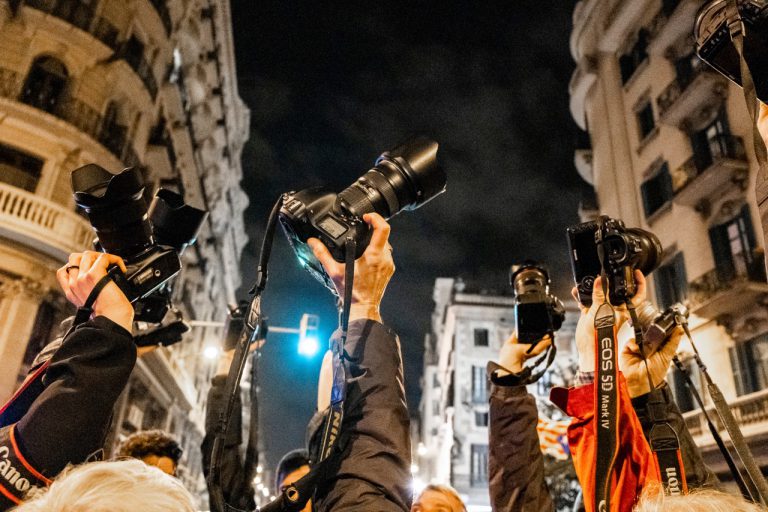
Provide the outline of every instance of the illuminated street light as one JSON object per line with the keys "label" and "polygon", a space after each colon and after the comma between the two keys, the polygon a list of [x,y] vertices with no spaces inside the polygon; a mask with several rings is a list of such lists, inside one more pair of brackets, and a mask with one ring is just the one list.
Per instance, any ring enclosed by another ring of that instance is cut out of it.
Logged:
{"label": "illuminated street light", "polygon": [[203,353],[203,357],[206,359],[211,360],[215,359],[219,356],[220,352],[220,348],[216,346],[209,345],[204,348]]}
{"label": "illuminated street light", "polygon": [[424,445],[425,444],[420,442],[418,445],[417,452],[419,456],[424,456],[427,454],[428,450],[426,446]]}

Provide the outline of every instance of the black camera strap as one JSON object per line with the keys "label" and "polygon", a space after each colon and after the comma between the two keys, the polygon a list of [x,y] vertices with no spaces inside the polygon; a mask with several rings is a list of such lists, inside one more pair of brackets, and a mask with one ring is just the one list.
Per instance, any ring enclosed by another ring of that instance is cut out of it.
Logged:
{"label": "black camera strap", "polygon": [[723,439],[708,413],[702,398],[692,380],[689,372],[678,356],[673,356],[673,362],[683,378],[686,386],[689,390],[700,408],[708,426],[709,430],[724,458],[734,479],[738,485],[743,496],[748,499],[752,499],[751,492],[747,489],[745,481],[731,454],[727,448]]}
{"label": "black camera strap", "polygon": [[594,511],[611,512],[611,487],[612,475],[619,447],[618,372],[618,362],[616,336],[616,323],[615,312],[609,301],[608,280],[605,265],[606,248],[603,242],[604,216],[598,220],[598,228],[595,236],[601,268],[601,284],[604,295],[604,301],[597,309],[594,322],[595,336],[595,374],[594,427],[596,438],[595,484]]}
{"label": "black camera strap", "polygon": [[[739,56],[742,87],[745,100],[752,122],[752,137],[754,150],[758,165],[758,173],[756,179],[755,192],[756,200],[762,223],[764,233],[768,236],[766,229],[768,225],[768,150],[757,127],[759,121],[760,109],[753,78],[744,54],[744,44],[745,26],[738,8],[738,0],[727,0],[725,9],[729,32],[734,46]],[[768,259],[766,265],[768,269]]]}
{"label": "black camera strap", "polygon": [[645,351],[645,345],[641,326],[634,306],[630,299],[626,301],[627,306],[633,326],[635,337],[646,371],[649,387],[649,392],[646,404],[646,411],[651,422],[651,426],[648,436],[648,441],[658,465],[660,478],[662,482],[665,493],[669,495],[688,494],[687,482],[678,434],[669,422],[666,404],[662,390],[655,387],[651,375]]}
{"label": "black camera strap", "polygon": [[761,470],[744,438],[739,426],[719,387],[713,382],[706,366],[701,359],[697,348],[692,338],[687,322],[683,320],[682,325],[694,351],[694,358],[706,382],[708,391],[718,418],[728,433],[733,447],[741,463],[744,467],[747,475],[745,482],[752,501],[759,504],[768,505],[768,484],[762,474]]}

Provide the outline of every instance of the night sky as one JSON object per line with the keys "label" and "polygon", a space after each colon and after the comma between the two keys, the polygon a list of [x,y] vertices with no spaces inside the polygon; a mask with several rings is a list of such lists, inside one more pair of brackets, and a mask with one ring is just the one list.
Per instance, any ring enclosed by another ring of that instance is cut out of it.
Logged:
{"label": "night sky", "polygon": [[[570,284],[564,228],[578,221],[576,208],[585,186],[572,165],[576,128],[569,114],[567,87],[574,66],[567,47],[574,1],[509,0],[502,2],[401,1],[357,2],[344,6],[339,2],[233,0],[232,10],[240,94],[251,110],[251,134],[243,155],[244,187],[252,202],[245,215],[250,242],[243,255],[244,295],[254,276],[255,259],[269,209],[281,192],[323,184],[340,191],[369,169],[378,155],[413,134],[425,134],[440,142],[439,158],[448,175],[447,192],[415,212],[407,212],[393,219],[391,240],[397,269],[382,306],[385,321],[400,333],[405,364],[407,393],[412,414],[417,414],[424,334],[429,331],[434,279],[456,275],[485,288],[505,289],[509,265],[529,258],[548,263],[557,293],[566,294]],[[316,376],[321,357],[307,358],[298,355],[296,335],[271,334],[261,364],[262,429],[268,462],[272,467],[285,451],[303,445],[305,425],[316,405]],[[320,315],[322,336],[328,336],[336,326],[336,311],[331,295],[300,268],[279,232],[263,304],[272,325],[297,326],[303,311]]]}

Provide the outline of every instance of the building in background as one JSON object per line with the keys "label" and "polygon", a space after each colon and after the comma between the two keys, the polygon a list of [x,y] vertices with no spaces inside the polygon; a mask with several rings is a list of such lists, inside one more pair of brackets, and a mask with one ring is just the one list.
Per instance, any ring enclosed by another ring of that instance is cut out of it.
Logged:
{"label": "building in background", "polygon": [[[583,0],[576,5],[570,51],[578,64],[570,83],[570,109],[578,125],[588,132],[592,147],[585,144],[576,151],[575,162],[581,176],[595,188],[597,202],[582,209],[587,217],[597,211],[623,219],[628,225],[650,229],[660,237],[666,257],[651,279],[650,296],[661,309],[681,300],[689,305],[694,338],[714,380],[721,387],[764,470],[768,464],[768,300],[764,260],[764,246],[754,194],[756,163],[751,145],[752,128],[741,90],[708,67],[695,55],[692,35],[695,15],[703,0]],[[729,472],[676,370],[669,375],[680,406],[686,413],[688,426],[709,462],[723,478]],[[689,359],[697,385],[702,378]],[[692,348],[684,343],[680,351],[690,353]]]}
{"label": "building in background", "polygon": [[[420,409],[420,422],[413,469],[415,486],[431,483],[448,483],[459,491],[471,511],[490,510],[488,488],[488,435],[490,383],[486,373],[487,362],[498,359],[499,350],[515,329],[514,297],[510,294],[489,293],[470,289],[460,280],[449,278],[437,278],[433,292],[435,306],[432,316],[432,330],[426,337]],[[575,358],[573,350],[573,336],[578,315],[574,306],[568,308],[564,325],[557,334],[558,360],[563,363]],[[532,384],[530,391],[540,396],[548,397],[548,390]]]}
{"label": "building in background", "polygon": [[[70,171],[93,161],[114,173],[128,166],[139,166],[152,195],[160,185],[182,194],[188,203],[211,211],[195,245],[183,255],[184,268],[174,287],[175,300],[187,318],[222,321],[239,285],[239,256],[246,242],[242,214],[248,200],[240,187],[241,174],[240,153],[248,135],[249,113],[238,95],[228,0],[0,0],[0,316],[4,319],[0,328],[0,402],[10,396],[37,351],[53,337],[58,321],[72,311],[60,293],[54,275],[69,253],[89,248],[94,235],[87,220],[76,212],[69,184]],[[180,474],[190,490],[202,489],[199,448],[203,425],[203,404],[212,365],[201,358],[203,344],[220,336],[213,328],[192,330],[181,344],[142,357],[116,410],[116,428],[112,442],[137,429],[160,428],[177,434],[185,451]]]}

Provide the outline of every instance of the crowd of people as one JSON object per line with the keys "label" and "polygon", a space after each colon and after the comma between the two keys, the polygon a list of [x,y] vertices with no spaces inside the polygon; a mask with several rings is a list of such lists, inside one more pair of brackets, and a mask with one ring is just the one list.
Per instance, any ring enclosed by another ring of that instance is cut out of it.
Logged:
{"label": "crowd of people", "polygon": [[[138,354],[131,335],[134,309],[114,282],[106,282],[95,300],[89,320],[69,330],[44,364],[43,390],[15,421],[0,430],[0,509],[23,511],[196,511],[195,500],[174,476],[183,452],[173,438],[160,431],[140,432],[126,439],[112,461],[99,460],[115,401],[127,383]],[[417,496],[412,495],[410,467],[410,423],[406,404],[400,342],[395,332],[384,324],[379,307],[386,288],[395,271],[387,221],[375,213],[363,219],[372,227],[372,241],[356,265],[345,360],[347,380],[344,421],[329,464],[304,511],[370,511],[459,512],[467,510],[459,494],[448,485],[430,484]],[[611,483],[611,511],[754,511],[762,509],[735,496],[720,492],[717,478],[705,465],[663,380],[683,333],[679,326],[660,349],[643,362],[638,345],[629,339],[620,353],[619,408],[621,431]],[[527,360],[542,353],[553,340],[545,339],[534,346],[518,343],[514,335],[502,346],[498,359],[488,364],[488,377],[491,381],[489,491],[494,512],[555,510],[544,477],[544,461],[536,428],[538,416],[535,400],[518,378]],[[592,512],[595,493],[595,313],[605,299],[599,278],[594,287],[592,306],[582,308],[575,335],[579,370],[574,388],[552,390],[552,401],[573,418],[567,437],[582,492],[581,508]],[[658,465],[648,443],[649,415],[646,409],[650,385],[662,391],[666,420],[677,430],[689,493],[669,497],[663,490]],[[326,357],[320,372],[317,412],[309,424],[309,446],[285,455],[276,470],[275,493],[280,493],[309,473],[319,454],[321,428],[330,407],[332,382],[330,358]],[[113,264],[123,266],[122,259],[108,254],[85,252],[72,255],[56,275],[64,294],[71,303],[80,308]],[[239,455],[240,423],[237,415],[222,473],[227,503],[239,510],[255,510],[252,480]],[[336,262],[323,244],[314,239],[309,244],[343,298],[345,265]],[[209,393],[209,420],[222,410],[222,391],[232,356],[223,358]],[[646,298],[645,277],[637,270],[638,291],[632,301],[638,304]],[[630,319],[625,306],[615,307],[619,327]],[[210,438],[202,445],[204,460],[210,456]]]}

